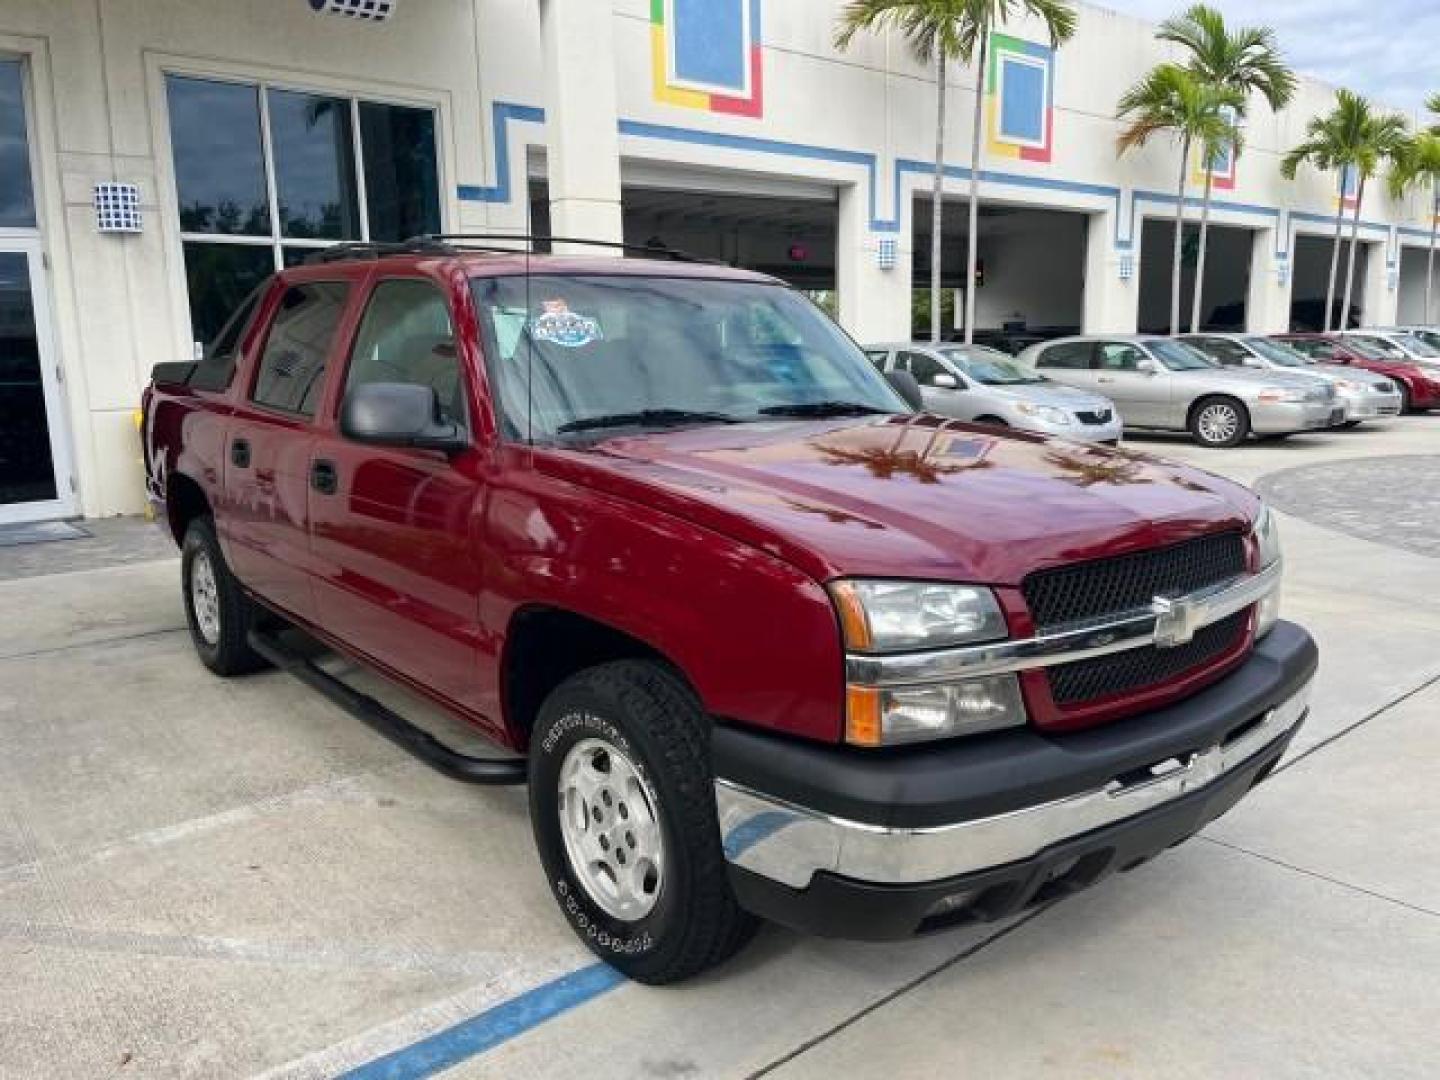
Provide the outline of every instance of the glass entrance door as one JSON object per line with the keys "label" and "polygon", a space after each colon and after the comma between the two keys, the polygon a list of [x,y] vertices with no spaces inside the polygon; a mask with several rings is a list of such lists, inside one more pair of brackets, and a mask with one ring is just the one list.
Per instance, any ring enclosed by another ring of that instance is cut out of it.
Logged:
{"label": "glass entrance door", "polygon": [[49,308],[44,286],[43,265],[38,241],[0,237],[0,524],[69,515],[76,509],[68,453],[61,425],[64,413],[48,318]]}

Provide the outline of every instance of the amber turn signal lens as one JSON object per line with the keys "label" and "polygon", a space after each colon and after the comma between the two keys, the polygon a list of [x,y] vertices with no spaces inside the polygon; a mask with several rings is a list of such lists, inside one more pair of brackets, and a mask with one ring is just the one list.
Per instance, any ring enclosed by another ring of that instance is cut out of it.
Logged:
{"label": "amber turn signal lens", "polygon": [[846,741],[853,745],[875,747],[882,745],[883,737],[880,702],[880,690],[868,687],[847,686],[846,697]]}
{"label": "amber turn signal lens", "polygon": [[869,623],[863,604],[851,582],[841,581],[833,584],[831,590],[837,609],[846,646],[852,650],[865,651],[870,649],[872,642]]}

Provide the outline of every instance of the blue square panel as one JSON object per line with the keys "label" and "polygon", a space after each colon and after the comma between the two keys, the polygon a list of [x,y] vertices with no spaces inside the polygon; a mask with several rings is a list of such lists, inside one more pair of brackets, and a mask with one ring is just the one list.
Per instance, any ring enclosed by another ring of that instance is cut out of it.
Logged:
{"label": "blue square panel", "polygon": [[744,6],[747,0],[672,0],[671,50],[674,77],[684,82],[741,94],[747,89],[747,45]]}
{"label": "blue square panel", "polygon": [[1045,67],[1022,62],[1002,55],[1000,72],[1001,82],[1001,101],[1000,138],[1038,144],[1045,139],[1046,77]]}

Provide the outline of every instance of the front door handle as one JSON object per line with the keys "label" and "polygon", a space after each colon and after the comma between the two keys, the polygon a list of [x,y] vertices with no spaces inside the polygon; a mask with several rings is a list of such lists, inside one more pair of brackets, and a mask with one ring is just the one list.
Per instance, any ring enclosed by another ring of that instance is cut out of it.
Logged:
{"label": "front door handle", "polygon": [[230,453],[231,462],[238,468],[249,468],[251,460],[251,448],[248,439],[238,438],[232,442]]}
{"label": "front door handle", "polygon": [[338,473],[334,462],[322,459],[317,459],[312,462],[310,473],[311,488],[322,494],[335,494],[338,490]]}

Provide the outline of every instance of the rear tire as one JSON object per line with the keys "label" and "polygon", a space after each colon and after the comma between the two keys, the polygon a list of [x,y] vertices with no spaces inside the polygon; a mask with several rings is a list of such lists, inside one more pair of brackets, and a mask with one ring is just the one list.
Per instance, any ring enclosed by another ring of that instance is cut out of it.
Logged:
{"label": "rear tire", "polygon": [[739,907],[729,884],[727,863],[721,845],[709,751],[708,719],[690,689],[665,667],[653,662],[619,661],[584,670],[562,683],[542,705],[530,742],[529,785],[532,828],[549,886],[573,930],[595,954],[633,980],[656,985],[680,981],[723,962],[746,944],[758,921]]}
{"label": "rear tire", "polygon": [[1250,419],[1246,407],[1238,399],[1222,396],[1202,398],[1191,410],[1188,426],[1193,438],[1199,445],[1210,448],[1231,448],[1243,442],[1250,430]]}
{"label": "rear tire", "polygon": [[183,603],[192,641],[203,664],[218,676],[229,677],[248,673],[267,666],[265,660],[250,648],[246,638],[255,618],[255,606],[245,595],[224,560],[210,517],[200,517],[191,522],[183,538],[181,567]]}

